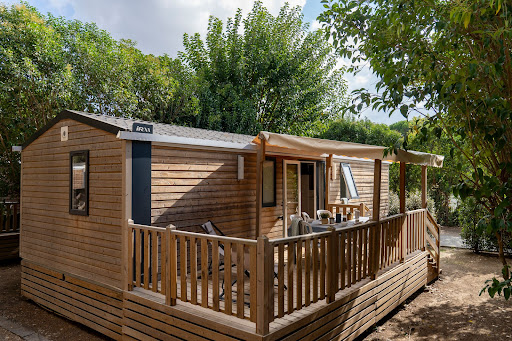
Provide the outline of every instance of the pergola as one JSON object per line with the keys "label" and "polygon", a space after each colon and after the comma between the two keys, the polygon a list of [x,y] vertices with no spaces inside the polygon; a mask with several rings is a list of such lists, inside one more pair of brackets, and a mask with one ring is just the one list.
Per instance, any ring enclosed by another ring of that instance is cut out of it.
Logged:
{"label": "pergola", "polygon": [[421,166],[422,209],[427,207],[427,167],[443,167],[444,156],[408,150],[399,149],[385,154],[388,150],[386,147],[339,141],[280,134],[263,131],[252,141],[258,145],[257,154],[257,174],[256,193],[257,197],[256,208],[256,235],[261,236],[262,187],[263,162],[265,158],[267,146],[295,152],[302,152],[326,158],[325,187],[326,192],[325,199],[325,205],[327,209],[329,197],[329,181],[331,177],[333,156],[346,156],[374,160],[374,178],[373,211],[372,218],[375,222],[380,220],[380,204],[381,170],[382,161],[400,162],[400,213],[405,213],[405,172],[407,163]]}

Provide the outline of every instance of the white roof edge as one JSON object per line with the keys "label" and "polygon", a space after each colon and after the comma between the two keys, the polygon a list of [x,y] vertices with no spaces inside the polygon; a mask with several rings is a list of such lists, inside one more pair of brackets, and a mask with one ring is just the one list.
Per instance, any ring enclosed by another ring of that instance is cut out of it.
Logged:
{"label": "white roof edge", "polygon": [[[154,134],[150,134],[127,131],[122,131],[120,130],[117,135],[117,138],[125,140],[131,140],[163,143],[176,145],[195,146],[209,147],[231,149],[247,151],[257,151],[257,145],[253,143],[248,144],[202,139]],[[350,160],[374,163],[374,160],[361,158],[337,155],[333,155],[333,158],[340,160]],[[327,154],[318,155],[324,158],[328,156]],[[386,164],[390,164],[393,162],[381,161]]]}
{"label": "white roof edge", "polygon": [[256,145],[252,143],[248,144],[241,143],[212,140],[191,138],[185,137],[151,134],[133,132],[129,131],[119,131],[116,138],[127,140],[132,140],[152,142],[159,142],[173,144],[196,146],[200,146],[244,150],[256,150]]}

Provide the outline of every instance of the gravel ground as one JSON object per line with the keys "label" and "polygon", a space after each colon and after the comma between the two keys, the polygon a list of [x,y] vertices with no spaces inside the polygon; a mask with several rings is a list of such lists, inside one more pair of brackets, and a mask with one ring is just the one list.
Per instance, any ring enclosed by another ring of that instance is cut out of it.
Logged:
{"label": "gravel ground", "polygon": [[441,255],[441,262],[442,274],[439,280],[428,286],[403,304],[375,327],[360,337],[360,340],[445,340],[449,341],[453,340],[478,341],[512,340],[512,300],[506,302],[503,297],[491,299],[487,294],[478,295],[485,281],[500,274],[501,267],[496,256],[487,254],[476,254],[467,249],[442,248]]}

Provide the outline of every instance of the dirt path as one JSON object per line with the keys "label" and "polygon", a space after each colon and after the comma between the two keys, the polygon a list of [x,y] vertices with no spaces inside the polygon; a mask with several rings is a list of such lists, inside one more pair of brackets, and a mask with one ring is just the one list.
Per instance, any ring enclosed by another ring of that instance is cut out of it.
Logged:
{"label": "dirt path", "polygon": [[438,280],[397,309],[389,316],[359,339],[364,340],[476,340],[481,341],[512,340],[512,300],[506,302],[503,297],[492,299],[486,294],[479,297],[480,290],[484,285],[484,281],[500,274],[501,269],[496,257],[489,255],[478,255],[469,250],[443,248],[441,254],[441,266],[443,273]]}
{"label": "dirt path", "polygon": [[[488,255],[477,255],[468,250],[443,248],[441,254],[441,265],[443,272],[440,279],[401,306],[383,321],[360,338],[360,340],[473,340],[481,341],[492,340],[512,340],[512,301],[506,302],[503,298],[491,299],[487,296],[478,294],[486,279],[499,274],[500,268],[496,258]],[[52,341],[68,340],[79,341],[99,341],[108,339],[88,328],[58,316],[21,297],[20,292],[20,263],[0,264],[0,316],[21,326],[34,331]],[[18,341],[22,339],[0,327],[0,340]]]}
{"label": "dirt path", "polygon": [[[19,329],[27,329],[35,332],[51,341],[69,340],[78,341],[98,341],[111,340],[86,327],[59,316],[42,308],[34,303],[24,298],[20,294],[20,266],[19,262],[11,262],[9,263],[0,263],[0,317],[10,321],[19,326]],[[0,327],[0,340],[18,341],[23,339],[5,329]],[[32,337],[31,340],[38,340]]]}

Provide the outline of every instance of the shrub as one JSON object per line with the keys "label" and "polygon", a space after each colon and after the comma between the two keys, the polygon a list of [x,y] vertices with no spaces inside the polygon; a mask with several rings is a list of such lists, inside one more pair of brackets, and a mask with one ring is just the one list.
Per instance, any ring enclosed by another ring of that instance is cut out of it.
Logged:
{"label": "shrub", "polygon": [[[409,211],[423,208],[421,205],[422,204],[421,199],[421,191],[415,191],[411,192],[406,192],[406,210]],[[400,213],[400,205],[399,198],[398,194],[393,191],[389,191],[389,216]],[[427,196],[427,208],[434,218],[436,218],[436,212],[433,199],[429,196]]]}
{"label": "shrub", "polygon": [[[458,210],[459,223],[462,228],[461,236],[464,244],[475,252],[486,251],[498,252],[498,246],[497,239],[494,233],[490,233],[483,227],[478,226],[480,221],[485,218],[488,213],[482,205],[476,203],[473,198],[469,198],[459,203]],[[512,252],[512,235],[509,233],[503,236],[504,252],[511,254]]]}

